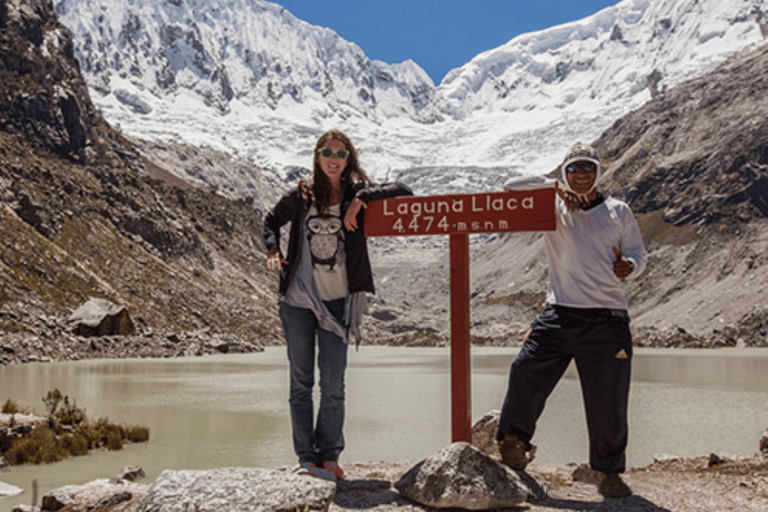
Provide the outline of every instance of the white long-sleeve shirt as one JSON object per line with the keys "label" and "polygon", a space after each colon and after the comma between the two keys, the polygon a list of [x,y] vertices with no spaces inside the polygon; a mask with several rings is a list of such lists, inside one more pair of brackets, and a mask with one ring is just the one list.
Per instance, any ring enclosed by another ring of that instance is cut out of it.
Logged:
{"label": "white long-sleeve shirt", "polygon": [[608,196],[603,203],[591,209],[572,212],[567,210],[563,201],[556,197],[557,226],[555,231],[545,233],[545,243],[549,266],[549,285],[547,295],[547,303],[579,308],[595,308],[626,309],[628,301],[624,293],[622,281],[614,274],[613,263],[616,258],[612,247],[617,248],[623,256],[634,264],[634,271],[629,275],[629,279],[637,277],[646,268],[647,256],[638,224],[630,208],[626,203]]}

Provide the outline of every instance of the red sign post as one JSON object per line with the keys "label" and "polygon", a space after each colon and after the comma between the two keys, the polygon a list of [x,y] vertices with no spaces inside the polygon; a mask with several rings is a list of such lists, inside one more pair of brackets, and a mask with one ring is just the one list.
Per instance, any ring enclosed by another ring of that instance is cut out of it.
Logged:
{"label": "red sign post", "polygon": [[526,191],[430,196],[414,196],[393,198],[371,202],[366,210],[365,233],[368,237],[384,236],[449,235],[450,249],[451,333],[452,419],[452,442],[471,441],[470,336],[469,295],[469,234],[526,231],[549,231],[555,229],[556,222],[554,205],[555,195],[554,187]]}

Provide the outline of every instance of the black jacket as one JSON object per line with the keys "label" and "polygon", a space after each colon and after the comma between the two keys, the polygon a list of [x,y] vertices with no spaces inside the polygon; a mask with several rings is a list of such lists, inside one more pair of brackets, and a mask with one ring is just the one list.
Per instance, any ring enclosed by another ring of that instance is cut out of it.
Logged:
{"label": "black jacket", "polygon": [[[297,186],[283,196],[265,218],[264,231],[264,238],[267,250],[277,247],[279,250],[280,230],[286,223],[291,222],[287,253],[284,257],[289,263],[281,269],[279,289],[281,295],[285,293],[295,273],[300,249],[302,229],[305,215],[302,196]],[[358,228],[353,232],[345,230],[345,246],[349,293],[364,291],[375,293],[374,284],[364,231],[364,208],[357,216]],[[356,184],[345,187],[341,205],[341,217],[343,218],[347,209],[354,198],[358,197],[366,203],[376,200],[399,196],[413,195],[411,189],[403,184],[396,182],[377,185]]]}

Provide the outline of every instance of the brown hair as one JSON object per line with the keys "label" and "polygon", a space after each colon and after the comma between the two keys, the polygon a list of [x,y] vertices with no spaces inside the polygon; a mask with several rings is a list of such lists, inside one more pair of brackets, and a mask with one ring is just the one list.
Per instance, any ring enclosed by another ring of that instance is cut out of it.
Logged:
{"label": "brown hair", "polygon": [[331,186],[330,182],[319,164],[318,150],[325,146],[329,140],[338,140],[342,142],[350,153],[341,178],[342,186],[357,183],[369,184],[370,180],[364,170],[360,167],[357,152],[349,137],[339,129],[332,129],[322,135],[316,143],[313,154],[313,177],[311,181],[303,180],[298,184],[305,200],[305,211],[314,203],[320,215],[325,215],[330,207]]}

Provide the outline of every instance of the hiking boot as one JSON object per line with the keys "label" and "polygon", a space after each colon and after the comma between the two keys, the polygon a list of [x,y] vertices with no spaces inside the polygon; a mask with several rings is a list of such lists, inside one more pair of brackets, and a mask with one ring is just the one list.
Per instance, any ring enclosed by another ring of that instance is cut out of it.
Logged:
{"label": "hiking boot", "polygon": [[516,435],[510,434],[505,434],[503,439],[498,442],[502,463],[516,471],[523,471],[529,462],[533,461],[535,454],[535,446],[530,445]]}
{"label": "hiking boot", "polygon": [[345,479],[345,475],[342,469],[336,461],[325,461],[322,465],[323,469],[332,472],[337,478],[341,480]]}
{"label": "hiking boot", "polygon": [[598,486],[598,490],[601,495],[606,498],[621,499],[631,496],[633,493],[629,486],[624,482],[618,473],[604,473],[604,477]]}

